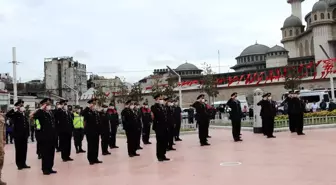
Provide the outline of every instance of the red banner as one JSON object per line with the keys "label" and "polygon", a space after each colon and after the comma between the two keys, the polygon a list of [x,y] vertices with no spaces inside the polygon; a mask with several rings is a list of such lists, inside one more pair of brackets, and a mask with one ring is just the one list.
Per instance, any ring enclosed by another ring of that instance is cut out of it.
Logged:
{"label": "red banner", "polygon": [[[323,65],[322,67],[322,71],[319,79],[325,78],[331,73],[336,73],[333,66],[336,61],[336,57],[332,59],[316,61],[318,62],[313,62],[313,61],[305,65],[301,64],[298,66],[287,66],[282,68],[274,69],[268,71],[260,72],[244,74],[239,76],[230,76],[226,78],[220,78],[216,79],[216,84],[221,85],[227,83],[228,87],[233,85],[237,85],[241,82],[244,82],[245,85],[249,85],[254,83],[259,86],[262,81],[266,81],[262,84],[271,83],[274,81],[280,81],[280,78],[285,78],[289,75],[292,70],[296,70],[297,73],[301,75],[297,78],[304,78],[308,76],[308,69],[316,69],[319,65]],[[202,84],[202,80],[194,80],[190,81],[184,81],[177,85],[179,86],[190,86],[194,84]],[[313,79],[318,79],[318,76],[316,72],[313,73]],[[145,90],[153,89],[152,87],[150,86],[145,88]],[[162,84],[163,87],[168,84]],[[281,73],[282,70],[282,75]]]}

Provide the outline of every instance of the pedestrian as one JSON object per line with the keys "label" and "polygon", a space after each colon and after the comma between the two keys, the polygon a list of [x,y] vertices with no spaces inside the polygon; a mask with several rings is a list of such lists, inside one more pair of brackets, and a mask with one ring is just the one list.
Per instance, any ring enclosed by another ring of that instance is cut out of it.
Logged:
{"label": "pedestrian", "polygon": [[167,151],[177,150],[174,147],[173,149],[174,141],[175,124],[174,113],[173,100],[170,98],[168,97],[164,99],[165,103],[165,108],[167,113],[167,117],[168,135],[168,140]]}
{"label": "pedestrian", "polygon": [[110,149],[116,148],[120,148],[116,145],[116,136],[119,124],[119,116],[116,108],[114,104],[112,103],[110,103],[108,108],[107,113],[109,116],[109,120],[111,131],[110,133],[109,144]]}
{"label": "pedestrian", "polygon": [[109,155],[111,154],[108,150],[110,138],[111,129],[110,127],[109,116],[107,113],[108,106],[106,105],[102,105],[102,108],[100,112],[99,111],[100,119],[100,127],[101,143],[102,155]]}
{"label": "pedestrian", "polygon": [[180,106],[179,105],[177,100],[174,100],[174,116],[175,128],[174,135],[175,141],[182,141],[182,139],[180,137],[180,133],[182,117],[182,110]]}
{"label": "pedestrian", "polygon": [[30,119],[28,119],[28,120],[30,127],[30,136],[31,142],[35,142],[35,125],[34,121],[33,121]]}
{"label": "pedestrian", "polygon": [[237,98],[237,93],[235,92],[231,94],[231,98],[227,101],[227,105],[229,108],[229,119],[231,120],[232,126],[232,133],[234,141],[237,142],[243,141],[241,138],[241,127],[242,111],[240,102]]}
{"label": "pedestrian", "polygon": [[137,119],[136,120],[136,124],[138,128],[138,132],[136,133],[137,141],[137,148],[138,150],[142,150],[143,148],[142,149],[141,144],[142,128],[143,128],[142,123],[142,119],[141,115],[142,116],[139,103],[137,102],[134,103],[134,108],[133,110],[136,115]]}
{"label": "pedestrian", "polygon": [[77,105],[76,104],[74,111],[74,116],[73,123],[74,129],[73,133],[74,139],[74,143],[77,155],[79,153],[83,153],[87,152],[83,150],[82,147],[82,143],[84,136],[84,118],[81,114],[81,107]]}
{"label": "pedestrian", "polygon": [[30,131],[30,126],[27,118],[25,114],[24,101],[20,100],[19,100],[14,104],[15,108],[7,112],[6,117],[10,119],[12,119],[11,120],[13,124],[13,131],[15,150],[15,155],[16,163],[18,170],[27,169],[31,168],[26,163],[27,156],[28,142],[29,135]]}
{"label": "pedestrian", "polygon": [[60,105],[55,113],[55,122],[56,126],[58,129],[59,142],[61,153],[61,157],[64,163],[65,162],[72,161],[74,160],[70,157],[71,153],[71,144],[73,128],[73,118],[72,114],[69,110],[68,112],[67,100],[63,99],[59,101],[59,105]]}
{"label": "pedestrian", "polygon": [[99,114],[97,111],[96,100],[95,98],[88,101],[88,106],[83,110],[82,115],[84,118],[84,124],[85,122],[84,129],[86,134],[87,144],[87,158],[89,162],[90,166],[91,165],[102,163],[103,162],[98,159],[99,151],[99,141],[100,125]]}
{"label": "pedestrian", "polygon": [[35,126],[35,130],[36,146],[36,153],[38,157],[38,159],[41,159],[42,158],[41,145],[41,126],[38,119],[33,119],[34,121]]}
{"label": "pedestrian", "polygon": [[8,183],[3,182],[2,177],[2,171],[4,163],[4,159],[5,153],[4,149],[5,145],[4,139],[5,141],[5,115],[3,111],[1,109],[0,112],[0,185],[5,185]]}
{"label": "pedestrian", "polygon": [[193,124],[194,122],[195,115],[195,111],[193,107],[193,105],[190,105],[189,109],[187,110],[188,116],[188,122],[189,124]]}
{"label": "pedestrian", "polygon": [[125,103],[125,107],[122,111],[121,113],[123,129],[124,129],[126,134],[127,140],[127,148],[129,157],[141,156],[139,155],[141,154],[136,153],[138,146],[138,136],[139,128],[137,124],[138,120],[137,121],[138,117],[134,110],[134,103],[131,101],[133,100],[127,100]]}
{"label": "pedestrian", "polygon": [[207,110],[207,108],[205,104],[204,94],[202,94],[197,97],[197,101],[193,104],[193,106],[196,110],[196,119],[198,127],[198,133],[201,147],[202,146],[206,146],[210,145],[207,139],[208,133],[207,129],[208,129],[209,116]]}
{"label": "pedestrian", "polygon": [[149,140],[150,136],[150,132],[152,121],[152,117],[150,108],[148,107],[148,103],[144,101],[143,106],[141,109],[142,117],[141,115],[143,125],[142,138],[142,140],[145,145],[152,144]]}
{"label": "pedestrian", "polygon": [[156,103],[150,107],[153,114],[153,128],[151,128],[155,131],[156,135],[156,142],[157,140],[156,147],[156,154],[158,161],[162,162],[165,161],[169,161],[170,159],[166,157],[166,151],[168,143],[168,135],[167,114],[166,110],[167,111],[164,106],[164,102],[163,98],[161,94],[158,94],[154,96],[154,98]]}
{"label": "pedestrian", "polygon": [[6,144],[13,144],[13,127],[12,122],[11,120],[7,118],[5,126],[6,130]]}
{"label": "pedestrian", "polygon": [[51,110],[51,106],[52,100],[49,98],[45,98],[40,102],[41,108],[36,110],[36,111],[31,114],[36,121],[37,119],[39,123],[41,128],[39,132],[40,132],[40,136],[39,140],[41,149],[42,165],[42,171],[44,175],[48,175],[53,174],[58,172],[53,170],[54,162],[56,138],[57,138],[56,134],[56,130],[54,116]]}
{"label": "pedestrian", "polygon": [[267,93],[266,93],[262,95],[262,100],[257,103],[258,106],[261,106],[260,114],[262,121],[262,132],[265,137],[266,135],[266,128],[265,130],[266,122],[266,113],[265,113],[267,110],[266,111],[267,107]]}

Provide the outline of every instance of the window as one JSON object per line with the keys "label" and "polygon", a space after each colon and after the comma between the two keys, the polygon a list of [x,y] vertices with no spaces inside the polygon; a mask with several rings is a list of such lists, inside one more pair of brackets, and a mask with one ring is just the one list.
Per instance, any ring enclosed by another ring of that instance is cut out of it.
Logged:
{"label": "window", "polygon": [[291,36],[293,35],[293,31],[292,30],[288,31],[290,32],[289,35],[290,36]]}
{"label": "window", "polygon": [[319,102],[320,100],[320,96],[318,95],[314,95],[312,96],[300,96],[301,99],[308,102],[308,103]]}
{"label": "window", "polygon": [[314,21],[318,20],[317,19],[317,15],[315,13],[314,17]]}
{"label": "window", "polygon": [[287,31],[284,31],[284,37],[287,37]]}
{"label": "window", "polygon": [[299,29],[296,29],[296,35],[299,35]]}
{"label": "window", "polygon": [[326,94],[322,96],[324,97],[323,98],[325,102],[329,102],[329,96],[330,95]]}
{"label": "window", "polygon": [[330,13],[327,14],[328,19],[330,19]]}
{"label": "window", "polygon": [[320,15],[321,19],[322,19],[326,18],[324,17],[324,13],[321,13]]}

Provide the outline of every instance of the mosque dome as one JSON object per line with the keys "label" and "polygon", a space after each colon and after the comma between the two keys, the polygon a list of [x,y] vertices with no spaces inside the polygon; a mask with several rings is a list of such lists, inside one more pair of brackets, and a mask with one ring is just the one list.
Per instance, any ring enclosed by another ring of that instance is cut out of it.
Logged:
{"label": "mosque dome", "polygon": [[267,52],[267,53],[276,52],[289,52],[284,48],[280,46],[276,45],[274,47],[270,48]]}
{"label": "mosque dome", "polygon": [[284,21],[283,28],[295,27],[302,26],[302,21],[300,20],[301,19],[293,15],[292,15],[289,17]]}
{"label": "mosque dome", "polygon": [[197,70],[201,70],[199,69],[193,64],[187,62],[183,64],[182,64],[175,69],[175,71],[182,71]]}
{"label": "mosque dome", "polygon": [[267,52],[270,48],[268,46],[256,43],[256,44],[249,46],[242,51],[240,55],[240,57],[242,56],[255,55],[262,54],[266,54]]}
{"label": "mosque dome", "polygon": [[330,0],[329,2],[329,6],[333,6],[336,5],[336,0]]}
{"label": "mosque dome", "polygon": [[317,2],[316,2],[313,7],[312,10],[312,12],[323,11],[327,10],[328,6],[327,2],[326,2],[322,0],[321,0]]}

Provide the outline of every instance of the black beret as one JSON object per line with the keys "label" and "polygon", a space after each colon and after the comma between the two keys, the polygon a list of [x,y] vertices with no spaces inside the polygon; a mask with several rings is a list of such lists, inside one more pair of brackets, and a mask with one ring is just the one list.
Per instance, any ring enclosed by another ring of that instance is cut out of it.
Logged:
{"label": "black beret", "polygon": [[204,94],[200,94],[197,98],[197,100],[204,97],[205,95]]}
{"label": "black beret", "polygon": [[271,93],[267,93],[267,96],[271,96]]}
{"label": "black beret", "polygon": [[161,96],[163,95],[159,93],[155,95],[154,94],[154,99],[156,99],[160,97]]}
{"label": "black beret", "polygon": [[291,94],[295,93],[292,91],[287,92],[290,94]]}
{"label": "black beret", "polygon": [[262,98],[264,98],[268,96],[268,94],[266,93],[262,95]]}
{"label": "black beret", "polygon": [[124,103],[126,104],[130,104],[132,101],[133,100],[128,100]]}
{"label": "black beret", "polygon": [[163,100],[167,101],[171,101],[173,100],[169,97],[167,97]]}
{"label": "black beret", "polygon": [[231,97],[234,96],[238,95],[237,94],[237,92],[235,92],[231,94]]}
{"label": "black beret", "polygon": [[94,99],[90,99],[87,103],[91,104],[93,102],[97,100],[96,98],[92,98]]}
{"label": "black beret", "polygon": [[114,103],[110,103],[109,106],[115,106]]}
{"label": "black beret", "polygon": [[75,105],[74,108],[75,109],[79,109],[82,108],[78,105]]}
{"label": "black beret", "polygon": [[67,103],[68,101],[69,100],[62,99],[58,102],[61,104]]}
{"label": "black beret", "polygon": [[300,92],[301,91],[297,90],[293,93],[298,94],[300,94]]}
{"label": "black beret", "polygon": [[39,103],[42,104],[43,104],[49,101],[51,101],[51,99],[49,98],[45,98]]}
{"label": "black beret", "polygon": [[104,104],[103,103],[102,108],[108,108],[108,106]]}
{"label": "black beret", "polygon": [[14,105],[14,106],[18,106],[20,104],[24,104],[24,101],[21,99],[19,99]]}
{"label": "black beret", "polygon": [[144,102],[143,105],[148,105],[148,103],[146,102]]}

